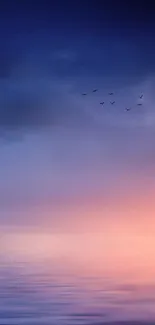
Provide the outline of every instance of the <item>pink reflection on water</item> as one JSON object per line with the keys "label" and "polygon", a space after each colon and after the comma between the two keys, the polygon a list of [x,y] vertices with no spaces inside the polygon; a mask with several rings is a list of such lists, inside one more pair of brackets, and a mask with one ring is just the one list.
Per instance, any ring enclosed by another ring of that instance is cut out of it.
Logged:
{"label": "pink reflection on water", "polygon": [[44,324],[54,324],[54,320],[59,324],[83,324],[120,320],[155,320],[155,283],[141,284],[126,280],[122,280],[110,277],[98,276],[80,276],[69,273],[65,273],[59,269],[59,273],[52,271],[50,263],[50,272],[45,272],[45,268],[38,264],[36,266],[28,264],[24,265],[18,263],[13,265],[1,265],[0,272],[0,317],[4,315],[4,310],[6,315],[13,315],[14,319],[18,318],[23,319],[28,317],[34,322],[40,319],[44,320]]}

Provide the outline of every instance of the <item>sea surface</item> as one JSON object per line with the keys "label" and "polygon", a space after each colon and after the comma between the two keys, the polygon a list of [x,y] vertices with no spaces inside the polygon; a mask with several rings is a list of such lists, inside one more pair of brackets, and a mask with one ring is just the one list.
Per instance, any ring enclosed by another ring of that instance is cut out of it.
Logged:
{"label": "sea surface", "polygon": [[155,324],[155,284],[137,284],[129,280],[123,281],[103,276],[105,275],[94,276],[72,274],[60,268],[56,270],[50,262],[45,268],[45,263],[32,264],[32,263],[1,263],[0,268],[0,324],[7,325],[15,324],[30,325],[40,324],[45,325],[49,324],[54,325],[74,325],[89,324],[93,325],[110,324],[137,324]]}

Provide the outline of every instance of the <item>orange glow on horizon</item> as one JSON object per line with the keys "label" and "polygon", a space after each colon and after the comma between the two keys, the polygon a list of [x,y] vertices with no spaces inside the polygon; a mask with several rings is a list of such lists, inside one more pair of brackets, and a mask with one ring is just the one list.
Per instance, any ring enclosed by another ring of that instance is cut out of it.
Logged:
{"label": "orange glow on horizon", "polygon": [[[87,272],[89,274],[93,273],[100,274],[105,274],[114,276],[128,274],[139,281],[154,281],[155,263],[155,256],[154,252],[155,242],[155,222],[154,218],[155,214],[149,210],[147,215],[142,207],[138,210],[127,210],[123,208],[121,211],[111,208],[111,214],[104,218],[103,213],[104,210],[97,209],[86,213],[84,218],[84,210],[78,221],[73,215],[71,227],[65,227],[65,222],[60,224],[61,227],[47,230],[40,227],[36,230],[32,228],[27,229],[23,228],[18,229],[3,229],[1,233],[1,246],[0,251],[12,259],[34,262],[48,260],[56,263],[61,266],[61,262],[67,268],[79,273]],[[68,221],[72,219],[69,216]],[[79,227],[77,231],[77,224]]]}
{"label": "orange glow on horizon", "polygon": [[[74,202],[70,205],[64,204],[54,208],[53,209],[50,205],[24,212],[24,216],[25,220],[30,220],[30,215],[32,222],[28,226],[14,227],[0,227],[0,254],[13,260],[33,262],[50,261],[60,268],[62,267],[79,274],[89,274],[104,275],[123,278],[125,276],[144,282],[154,281],[155,265],[155,256],[154,252],[155,242],[155,211],[154,190],[147,191],[145,194],[144,187],[138,192],[135,191],[129,195],[119,193],[112,198],[106,199],[99,197],[87,200],[87,202]],[[33,225],[33,220],[37,221]],[[28,217],[26,219],[26,212]]]}

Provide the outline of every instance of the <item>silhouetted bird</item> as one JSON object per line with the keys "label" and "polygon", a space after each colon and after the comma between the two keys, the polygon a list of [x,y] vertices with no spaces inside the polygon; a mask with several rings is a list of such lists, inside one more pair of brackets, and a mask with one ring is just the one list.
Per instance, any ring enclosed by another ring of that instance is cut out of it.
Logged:
{"label": "silhouetted bird", "polygon": [[141,106],[142,106],[142,103],[139,103],[136,105]]}
{"label": "silhouetted bird", "polygon": [[100,105],[104,105],[104,102],[100,102]]}
{"label": "silhouetted bird", "polygon": [[94,89],[93,91],[94,93],[98,91],[98,89]]}
{"label": "silhouetted bird", "polygon": [[141,96],[138,97],[141,99],[143,98],[143,93]]}
{"label": "silhouetted bird", "polygon": [[109,94],[109,95],[113,95],[115,93],[112,92],[110,93]]}
{"label": "silhouetted bird", "polygon": [[111,105],[115,104],[115,101],[111,102],[110,101]]}
{"label": "silhouetted bird", "polygon": [[85,96],[88,94],[84,93],[81,95]]}
{"label": "silhouetted bird", "polygon": [[127,108],[124,110],[129,111],[131,110],[131,108]]}

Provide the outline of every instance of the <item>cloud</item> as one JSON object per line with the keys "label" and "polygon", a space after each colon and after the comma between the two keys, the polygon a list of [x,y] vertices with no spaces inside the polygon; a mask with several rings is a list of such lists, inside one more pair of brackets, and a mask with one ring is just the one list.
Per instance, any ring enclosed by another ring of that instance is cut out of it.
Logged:
{"label": "cloud", "polygon": [[7,132],[23,131],[25,132],[56,126],[63,125],[67,124],[69,119],[72,118],[75,120],[75,113],[78,119],[79,113],[76,106],[76,103],[73,103],[73,96],[68,94],[68,87],[59,81],[46,78],[45,80],[38,79],[34,78],[25,81],[21,80],[14,82],[9,81],[5,86],[1,87],[0,95],[0,128],[1,134]]}
{"label": "cloud", "polygon": [[41,123],[42,125],[44,118],[44,116],[42,116],[43,111],[42,108],[43,104],[38,94],[38,96],[33,94],[24,93],[20,92],[1,102],[0,119],[0,125],[4,127],[5,128],[16,128],[25,126],[28,127],[37,125]]}
{"label": "cloud", "polygon": [[[154,79],[141,83],[136,86],[114,89],[116,102],[114,109],[109,103],[109,98],[107,94],[107,90],[102,90],[100,83],[99,90],[95,96],[91,92],[91,84],[89,87],[89,94],[84,99],[81,95],[81,90],[76,78],[71,78],[70,81],[63,78],[41,77],[41,73],[37,78],[35,75],[28,78],[10,79],[1,85],[0,90],[0,129],[1,135],[8,134],[12,135],[16,132],[26,133],[30,131],[37,131],[43,128],[47,129],[55,127],[80,127],[81,129],[91,128],[93,132],[102,133],[103,137],[111,134],[115,134],[120,146],[128,136],[128,145],[132,144],[133,136],[136,136],[135,141],[139,140],[140,135],[143,140],[143,145],[145,145],[148,135],[151,140],[152,129],[155,123],[154,100],[153,91]],[[143,107],[137,107],[137,99],[142,89],[144,97]],[[105,101],[105,106],[101,109],[99,103],[103,97]],[[128,114],[124,108],[131,105],[132,109]]]}
{"label": "cloud", "polygon": [[[6,46],[4,43],[4,51],[0,55],[0,131],[1,135],[17,132],[28,132],[56,126],[68,127],[68,125],[85,127],[91,124],[92,128],[97,127],[112,130],[127,128],[146,127],[154,126],[155,120],[155,115],[152,107],[154,103],[154,98],[145,94],[145,105],[147,102],[147,111],[145,115],[143,110],[138,111],[137,106],[129,115],[124,112],[125,105],[136,105],[137,94],[141,91],[142,79],[150,72],[150,68],[137,59],[141,48],[141,42],[138,48],[128,37],[125,41],[123,37],[116,35],[108,37],[106,32],[103,43],[100,42],[98,38],[93,36],[86,42],[81,30],[75,41],[73,36],[66,35],[67,44],[64,46],[65,41],[60,47],[60,42],[61,38],[58,31],[56,35],[57,41],[50,42],[51,40],[49,31],[46,33],[35,30],[32,36],[22,33],[17,38],[13,32],[13,41],[9,35]],[[109,103],[109,99],[106,95],[111,88],[117,93],[116,104],[113,110]],[[105,109],[101,111],[99,104],[100,100],[106,100]],[[90,93],[93,87],[99,88],[99,92],[94,96]],[[84,91],[89,92],[89,96],[85,99],[80,95]],[[123,90],[125,84],[127,89]],[[147,93],[151,94],[148,88]]]}

